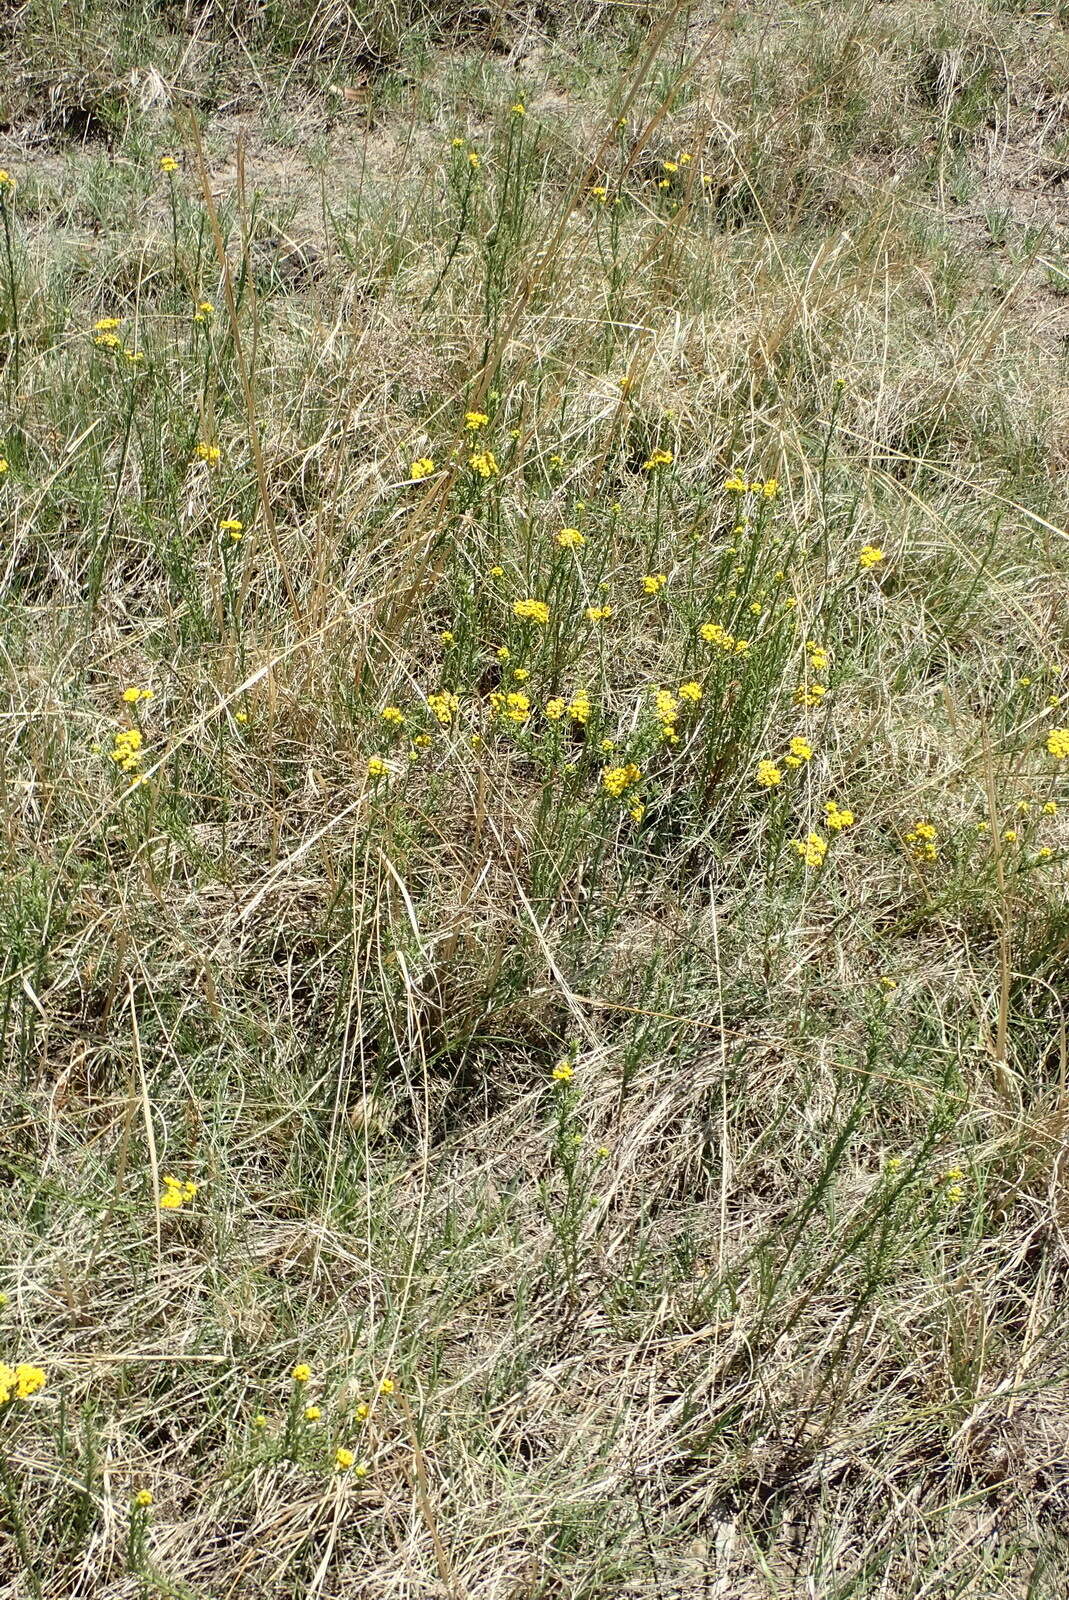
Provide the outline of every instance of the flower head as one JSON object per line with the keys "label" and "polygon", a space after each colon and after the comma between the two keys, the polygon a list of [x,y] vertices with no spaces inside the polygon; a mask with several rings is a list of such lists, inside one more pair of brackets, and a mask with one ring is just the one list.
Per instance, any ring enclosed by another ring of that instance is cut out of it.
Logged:
{"label": "flower head", "polygon": [[479,476],[485,480],[498,475],[500,470],[493,452],[486,451],[469,456],[469,467]]}
{"label": "flower head", "polygon": [[598,623],[602,621],[610,619],[613,613],[613,608],[609,605],[591,606],[585,608],[584,615],[587,620],[592,623]]}
{"label": "flower head", "polygon": [[652,472],[661,467],[671,465],[674,459],[672,452],[657,447],[643,464],[643,471]]}
{"label": "flower head", "polygon": [[550,617],[549,606],[544,602],[533,598],[516,600],[513,605],[513,612],[517,619],[531,621],[541,626],[548,624]]}
{"label": "flower head", "polygon": [[388,776],[389,770],[387,762],[378,756],[371,756],[367,762],[367,775],[373,779],[380,779]]}
{"label": "flower head", "polygon": [[241,539],[244,529],[244,525],[242,521],[236,518],[226,518],[219,521],[219,530],[227,534],[234,542]]}
{"label": "flower head", "polygon": [[410,480],[419,481],[433,474],[435,467],[434,459],[427,457],[423,457],[412,461],[410,469]]}
{"label": "flower head", "polygon": [[219,446],[202,441],[196,445],[195,454],[198,459],[210,465],[217,465],[221,458],[221,450]]}
{"label": "flower head", "polygon": [[830,831],[838,832],[853,826],[855,822],[855,816],[852,810],[840,807],[834,799],[829,799],[824,805],[825,817],[825,824]]}
{"label": "flower head", "polygon": [[154,1499],[152,1492],[146,1488],[142,1488],[134,1495],[134,1503],[138,1508],[147,1509],[153,1505]]}
{"label": "flower head", "polygon": [[576,549],[584,545],[586,541],[584,536],[578,528],[564,528],[557,534],[556,539],[558,545],[566,549]]}
{"label": "flower head", "polygon": [[795,839],[791,841],[791,847],[795,853],[805,864],[809,868],[818,868],[823,864],[827,851],[827,841],[819,834],[811,831],[804,840]]}
{"label": "flower head", "polygon": [[762,787],[770,789],[782,783],[783,776],[781,768],[773,761],[767,758],[759,761],[756,770],[756,781]]}
{"label": "flower head", "polygon": [[1047,752],[1056,760],[1062,760],[1069,759],[1069,727],[1065,728],[1053,728],[1049,730],[1046,741]]}
{"label": "flower head", "polygon": [[474,432],[479,430],[489,422],[489,416],[481,412],[470,410],[465,413],[465,426],[466,430]]}
{"label": "flower head", "polygon": [[667,575],[663,573],[644,575],[641,581],[643,592],[649,596],[657,596],[667,583]]}
{"label": "flower head", "polygon": [[352,1450],[344,1446],[338,1446],[335,1453],[335,1470],[342,1471],[350,1469],[355,1463],[355,1455]]}
{"label": "flower head", "polygon": [[172,174],[179,170],[179,163],[173,156],[166,154],[159,158],[159,170],[167,174]]}
{"label": "flower head", "polygon": [[292,1370],[291,1376],[294,1382],[298,1384],[307,1384],[310,1380],[312,1376],[312,1369],[307,1363],[298,1363]]}
{"label": "flower head", "polygon": [[867,543],[860,548],[858,555],[859,566],[863,569],[871,569],[884,561],[885,553],[881,547]]}
{"label": "flower head", "polygon": [[553,1068],[552,1075],[553,1081],[559,1083],[566,1083],[571,1080],[574,1075],[574,1066],[569,1060],[562,1060]]}

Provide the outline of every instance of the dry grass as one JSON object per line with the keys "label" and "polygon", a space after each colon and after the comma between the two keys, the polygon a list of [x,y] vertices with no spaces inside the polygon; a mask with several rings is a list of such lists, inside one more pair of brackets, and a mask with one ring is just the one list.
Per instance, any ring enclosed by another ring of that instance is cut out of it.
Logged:
{"label": "dry grass", "polygon": [[[989,3],[639,12],[325,8],[54,13],[37,0],[14,15],[0,258],[3,914],[2,1361],[40,1363],[46,1387],[0,1411],[0,1594],[526,1599],[530,1596],[1050,1598],[1067,1582],[1066,777],[1051,731],[1069,723],[1061,194],[1069,63],[1051,12]],[[614,798],[603,772],[631,761],[643,776]],[[143,739],[125,771],[108,754],[131,729]],[[713,620],[750,646],[730,652],[700,633]],[[808,868],[792,846],[814,831],[828,850]],[[546,601],[546,624],[514,615],[521,599]],[[586,690],[590,717],[551,713]],[[776,492],[725,490],[735,473]],[[172,1208],[167,1177],[197,1192]],[[829,799],[855,819],[829,830]]]}

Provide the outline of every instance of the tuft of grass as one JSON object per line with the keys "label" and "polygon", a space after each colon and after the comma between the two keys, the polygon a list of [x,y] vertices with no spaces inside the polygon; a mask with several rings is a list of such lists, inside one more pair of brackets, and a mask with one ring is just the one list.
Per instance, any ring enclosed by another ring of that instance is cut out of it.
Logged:
{"label": "tuft of grass", "polygon": [[535,1597],[566,1594],[1060,1597],[1066,1581],[1065,1191],[1069,665],[1056,195],[1064,45],[1045,11],[965,0],[940,8],[770,4],[763,9],[315,5],[57,10],[35,0],[14,19],[0,198],[0,819],[3,1252],[0,1256],[0,1572],[10,1594]]}

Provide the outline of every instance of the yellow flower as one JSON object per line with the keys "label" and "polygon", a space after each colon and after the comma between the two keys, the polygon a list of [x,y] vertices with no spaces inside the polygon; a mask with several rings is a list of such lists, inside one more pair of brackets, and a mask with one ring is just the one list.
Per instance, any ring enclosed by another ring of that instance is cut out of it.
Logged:
{"label": "yellow flower", "polygon": [[0,475],[2,475],[9,470],[9,463],[5,457],[0,456]]}
{"label": "yellow flower", "polygon": [[266,1415],[262,1413],[258,1413],[252,1417],[252,1426],[258,1430],[262,1430],[266,1428],[268,1424],[268,1419]]}
{"label": "yellow flower", "polygon": [[499,467],[493,452],[486,451],[481,453],[473,455],[469,458],[469,467],[484,479],[488,479],[499,474]]}
{"label": "yellow flower", "polygon": [[585,538],[578,528],[563,528],[556,537],[556,541],[561,548],[576,549],[585,544]]}
{"label": "yellow flower", "polygon": [[171,174],[179,170],[179,163],[172,155],[163,155],[159,160],[159,170],[167,174]]}
{"label": "yellow flower", "polygon": [[643,470],[651,472],[663,466],[670,465],[673,461],[673,454],[666,450],[659,448],[653,451],[650,456],[643,464]]}
{"label": "yellow flower", "polygon": [[457,149],[463,148],[466,142],[464,138],[458,136],[453,138],[451,141],[452,148]]}
{"label": "yellow flower", "polygon": [[655,709],[660,720],[664,723],[670,723],[676,720],[679,714],[679,702],[671,692],[663,689],[656,689],[654,695]]}
{"label": "yellow flower", "polygon": [[214,303],[206,299],[202,299],[196,302],[194,317],[195,322],[202,323],[213,315],[215,310]]}
{"label": "yellow flower", "polygon": [[806,644],[809,652],[809,666],[814,672],[824,673],[828,670],[830,663],[830,658],[827,650],[820,646],[813,644]]}
{"label": "yellow flower", "polygon": [[1053,815],[1058,813],[1058,803],[1053,800],[1048,800],[1042,807],[1043,814],[1048,815]]}
{"label": "yellow flower", "polygon": [[304,1416],[307,1421],[313,1422],[319,1420],[322,1414],[321,1408],[317,1405],[311,1404],[304,1408]]}
{"label": "yellow flower", "polygon": [[474,151],[469,151],[467,158],[472,169],[479,169],[481,162],[479,155]]}
{"label": "yellow flower", "polygon": [[141,689],[134,687],[127,687],[122,693],[121,699],[126,703],[131,704],[135,703],[141,699]]}
{"label": "yellow flower", "polygon": [[309,1382],[312,1376],[312,1369],[307,1363],[298,1363],[292,1370],[292,1378],[295,1383],[301,1384],[305,1384]]}
{"label": "yellow flower", "polygon": [[370,1405],[366,1402],[360,1402],[355,1406],[354,1415],[357,1421],[366,1421],[370,1414]]}
{"label": "yellow flower", "polygon": [[154,1498],[150,1490],[146,1489],[141,1489],[134,1495],[134,1504],[141,1509],[146,1509],[152,1506],[154,1502]]}
{"label": "yellow flower", "polygon": [[678,163],[670,160],[664,160],[661,164],[663,170],[668,173],[674,173],[678,171]]}
{"label": "yellow flower", "polygon": [[498,578],[504,576],[504,568],[499,565],[494,565],[489,570],[489,574],[491,577]]}
{"label": "yellow flower", "polygon": [[412,461],[410,469],[410,480],[419,481],[431,475],[435,469],[435,464],[432,458],[424,457]]}
{"label": "yellow flower", "polygon": [[0,190],[8,188],[14,189],[15,183],[8,171],[5,169],[0,169]]}
{"label": "yellow flower", "polygon": [[885,553],[880,547],[867,543],[860,548],[858,555],[859,566],[863,569],[871,569],[885,560]]}
{"label": "yellow flower", "polygon": [[574,1067],[569,1061],[563,1060],[556,1065],[552,1072],[552,1080],[559,1083],[565,1083],[571,1080],[574,1075]]}
{"label": "yellow flower", "polygon": [[526,108],[523,102],[517,101],[511,105],[510,109],[512,114],[518,117],[522,117],[526,115]]}
{"label": "yellow flower", "polygon": [[801,683],[796,687],[794,695],[794,705],[811,707],[819,704],[827,692],[826,687],[817,683],[809,684]]}
{"label": "yellow flower", "polygon": [[360,1479],[366,1478],[370,1470],[369,1464],[365,1461],[361,1461],[353,1468],[354,1476]]}
{"label": "yellow flower", "polygon": [[796,839],[791,841],[791,847],[799,858],[803,860],[807,868],[818,868],[823,864],[827,851],[827,841],[818,833],[810,832],[804,841]]}
{"label": "yellow flower", "polygon": [[813,747],[807,739],[800,737],[795,737],[791,739],[789,748],[791,755],[801,762],[810,760],[814,753]]}
{"label": "yellow flower", "polygon": [[345,1446],[338,1446],[335,1453],[335,1469],[339,1471],[347,1470],[353,1466],[356,1458],[354,1452]]}
{"label": "yellow flower", "polygon": [[584,614],[585,618],[592,623],[596,623],[610,619],[613,613],[611,605],[605,605],[603,606],[590,606],[585,609]]}
{"label": "yellow flower", "polygon": [[232,540],[238,540],[242,537],[244,526],[241,520],[234,518],[227,518],[219,521],[219,527],[220,531],[228,534]]}
{"label": "yellow flower", "polygon": [[384,1377],[380,1382],[378,1387],[380,1395],[392,1395],[395,1391],[395,1383],[390,1377]]}
{"label": "yellow flower", "polygon": [[382,778],[388,775],[389,769],[387,764],[381,757],[373,756],[367,760],[367,774],[370,778],[377,779]]}
{"label": "yellow flower", "polygon": [[484,413],[469,410],[465,414],[465,428],[470,431],[477,431],[489,422],[489,416]]}
{"label": "yellow flower", "polygon": [[[432,713],[440,724],[447,725],[451,722],[453,716],[459,709],[459,700],[456,694],[450,691],[444,690],[427,697],[427,704]],[[419,745],[429,744],[430,740],[425,736],[420,736],[414,742]]]}
{"label": "yellow flower", "polygon": [[514,601],[513,612],[518,619],[531,621],[541,626],[548,624],[550,617],[550,611],[548,606],[545,602],[531,598]]}
{"label": "yellow flower", "polygon": [[221,451],[220,446],[201,441],[197,445],[195,451],[197,458],[210,465],[218,464],[221,458]]}
{"label": "yellow flower", "polygon": [[1059,761],[1069,758],[1069,728],[1052,728],[1048,733],[1046,741],[1046,749],[1051,756]]}
{"label": "yellow flower", "polygon": [[840,808],[833,798],[824,803],[825,823],[828,828],[835,832],[841,831],[854,825],[855,821],[855,814],[849,808]]}
{"label": "yellow flower", "polygon": [[709,622],[702,625],[699,630],[700,637],[704,641],[718,646],[727,652],[735,651],[738,641],[721,624],[714,622]]}
{"label": "yellow flower", "polygon": [[700,685],[694,681],[688,681],[680,685],[678,693],[681,700],[692,704],[699,702],[703,696],[703,691]]}
{"label": "yellow flower", "polygon": [[646,595],[657,596],[667,583],[667,575],[663,573],[645,575],[641,580],[643,590]]}
{"label": "yellow flower", "polygon": [[588,693],[584,690],[578,690],[567,707],[567,714],[572,721],[585,725],[590,717],[592,708]]}
{"label": "yellow flower", "polygon": [[917,821],[909,832],[905,833],[905,842],[910,845],[915,859],[922,862],[934,862],[938,856],[937,831],[933,824],[923,821]]}
{"label": "yellow flower", "polygon": [[603,768],[600,777],[603,788],[611,795],[618,798],[631,786],[638,782],[642,776],[641,770],[631,762],[624,766],[620,766]]}
{"label": "yellow flower", "polygon": [[883,975],[878,979],[881,989],[888,993],[892,992],[898,988],[898,981],[891,976]]}
{"label": "yellow flower", "polygon": [[738,476],[733,476],[726,479],[723,485],[724,492],[739,493],[745,493],[747,487],[746,480]]}
{"label": "yellow flower", "polygon": [[121,324],[121,319],[113,317],[105,317],[96,321],[93,326],[95,332],[110,332],[119,328]]}
{"label": "yellow flower", "polygon": [[552,721],[558,721],[564,716],[566,708],[566,704],[563,698],[555,697],[548,701],[545,708],[545,714],[548,719]]}
{"label": "yellow flower", "polygon": [[448,646],[452,645],[455,641],[455,633],[451,630],[443,630],[439,635],[440,641],[444,644]]}
{"label": "yellow flower", "polygon": [[239,711],[235,713],[235,721],[240,724],[246,724],[248,721],[248,713],[244,711]]}
{"label": "yellow flower", "polygon": [[607,198],[607,190],[604,186],[594,185],[588,191],[591,198],[599,205],[605,205]]}
{"label": "yellow flower", "polygon": [[645,812],[645,807],[642,803],[638,803],[629,809],[629,815],[634,822],[639,822],[643,819]]}
{"label": "yellow flower", "polygon": [[783,774],[779,766],[774,762],[768,759],[763,759],[758,762],[756,770],[756,780],[759,785],[765,788],[771,788],[779,785],[782,781]]}

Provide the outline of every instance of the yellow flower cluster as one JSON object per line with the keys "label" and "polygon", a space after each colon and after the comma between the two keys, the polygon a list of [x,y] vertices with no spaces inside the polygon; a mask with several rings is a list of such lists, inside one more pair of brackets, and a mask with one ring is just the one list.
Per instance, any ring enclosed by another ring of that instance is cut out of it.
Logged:
{"label": "yellow flower cluster", "polygon": [[121,730],[115,733],[113,749],[109,753],[109,758],[119,766],[122,771],[135,771],[143,758],[143,738],[140,731],[135,728]]}
{"label": "yellow flower cluster", "polygon": [[674,458],[672,452],[657,447],[643,464],[643,471],[652,472],[661,467],[671,465]]}
{"label": "yellow flower cluster", "polygon": [[494,455],[490,450],[469,456],[469,466],[476,474],[485,480],[493,477],[499,474],[499,466]]}
{"label": "yellow flower cluster", "polygon": [[373,756],[368,759],[366,768],[368,777],[374,779],[384,778],[389,774],[389,768],[387,762],[379,756]]}
{"label": "yellow flower cluster", "polygon": [[412,461],[410,468],[410,480],[419,481],[433,474],[435,467],[433,459],[429,457],[422,457]]}
{"label": "yellow flower cluster", "polygon": [[772,760],[766,758],[757,762],[756,775],[756,781],[762,787],[770,789],[782,783],[783,775],[781,768]]}
{"label": "yellow flower cluster", "polygon": [[403,726],[406,720],[402,711],[397,707],[393,705],[388,705],[382,709],[380,714],[382,721],[393,727],[399,727]]}
{"label": "yellow flower cluster", "polygon": [[531,621],[541,626],[548,624],[550,617],[550,611],[548,605],[544,602],[533,598],[514,601],[513,612],[517,619]]}
{"label": "yellow flower cluster", "polygon": [[610,619],[613,613],[612,605],[603,605],[601,606],[590,606],[585,609],[584,616],[590,623],[597,623]]}
{"label": "yellow flower cluster", "polygon": [[559,546],[566,549],[577,549],[585,545],[585,537],[578,528],[565,527],[557,534],[556,541]]}
{"label": "yellow flower cluster", "polygon": [[27,1363],[19,1363],[14,1367],[0,1361],[0,1405],[6,1404],[13,1399],[28,1399],[44,1387],[47,1381],[46,1372],[40,1367]]}
{"label": "yellow flower cluster", "polygon": [[459,700],[456,694],[450,691],[442,690],[427,697],[428,707],[439,723],[444,726],[449,725],[453,717],[459,709]]}
{"label": "yellow flower cluster", "polygon": [[196,302],[193,318],[194,323],[203,324],[214,315],[215,308],[213,302],[206,299],[202,299]]}
{"label": "yellow flower cluster", "polygon": [[759,480],[748,481],[743,477],[735,475],[725,480],[723,488],[726,492],[741,493],[749,492],[760,495],[766,499],[773,499],[777,495],[779,487],[777,479]]}
{"label": "yellow flower cluster", "polygon": [[567,1083],[574,1075],[574,1066],[569,1060],[562,1060],[553,1068],[552,1075],[553,1081],[559,1084]]}
{"label": "yellow flower cluster", "polygon": [[592,705],[586,690],[579,689],[575,694],[566,709],[568,717],[573,721],[585,726],[589,720],[592,712]]}
{"label": "yellow flower cluster", "polygon": [[505,693],[495,692],[490,695],[491,716],[501,716],[514,723],[522,725],[530,716],[531,706],[528,695],[518,692]]}
{"label": "yellow flower cluster", "polygon": [[699,632],[703,641],[717,646],[727,653],[740,654],[745,654],[749,648],[750,640],[735,637],[720,624],[715,622],[707,622],[700,627]]}
{"label": "yellow flower cluster", "polygon": [[663,573],[645,575],[641,580],[644,593],[649,596],[657,596],[667,583],[667,575]]}
{"label": "yellow flower cluster", "polygon": [[234,518],[221,519],[218,526],[220,531],[227,534],[235,542],[241,539],[245,527],[241,520]]}
{"label": "yellow flower cluster", "polygon": [[197,445],[195,451],[197,458],[210,465],[217,465],[221,458],[220,446],[201,441]]}
{"label": "yellow flower cluster", "polygon": [[198,1191],[197,1185],[192,1182],[179,1180],[169,1175],[163,1175],[163,1192],[159,1199],[159,1208],[167,1210],[180,1209],[195,1198]]}
{"label": "yellow flower cluster", "polygon": [[159,159],[159,170],[167,174],[173,174],[179,170],[179,163],[173,156],[166,154]]}
{"label": "yellow flower cluster", "polygon": [[487,414],[469,409],[465,414],[465,426],[466,430],[474,432],[479,430],[489,422],[489,418]]}
{"label": "yellow flower cluster", "polygon": [[125,688],[121,696],[122,701],[128,704],[134,704],[142,700],[147,700],[154,697],[154,691],[150,688],[143,689],[133,686]]}
{"label": "yellow flower cluster", "polygon": [[938,856],[937,831],[934,825],[925,821],[917,821],[909,832],[905,833],[905,842],[910,845],[915,859],[922,862],[934,862]]}
{"label": "yellow flower cluster", "polygon": [[786,767],[794,769],[811,759],[814,753],[813,747],[809,741],[802,737],[795,737],[790,740],[789,752],[784,759]]}
{"label": "yellow flower cluster", "polygon": [[864,570],[871,569],[884,561],[885,555],[883,548],[867,543],[860,548],[858,555],[859,566]]}
{"label": "yellow flower cluster", "polygon": [[826,827],[833,832],[839,832],[854,825],[856,816],[850,808],[841,808],[834,799],[829,799],[824,806]]}
{"label": "yellow flower cluster", "polygon": [[601,782],[604,789],[615,798],[621,797],[628,788],[638,783],[642,776],[641,770],[633,763],[629,763],[625,766],[620,766],[603,768],[601,774]]}
{"label": "yellow flower cluster", "polygon": [[806,867],[815,869],[823,865],[828,848],[827,841],[819,834],[811,831],[804,840],[795,839],[791,841],[791,847],[797,856],[804,861]]}
{"label": "yellow flower cluster", "polygon": [[1051,756],[1058,760],[1069,759],[1069,728],[1052,728],[1048,733],[1046,741],[1046,749]]}

